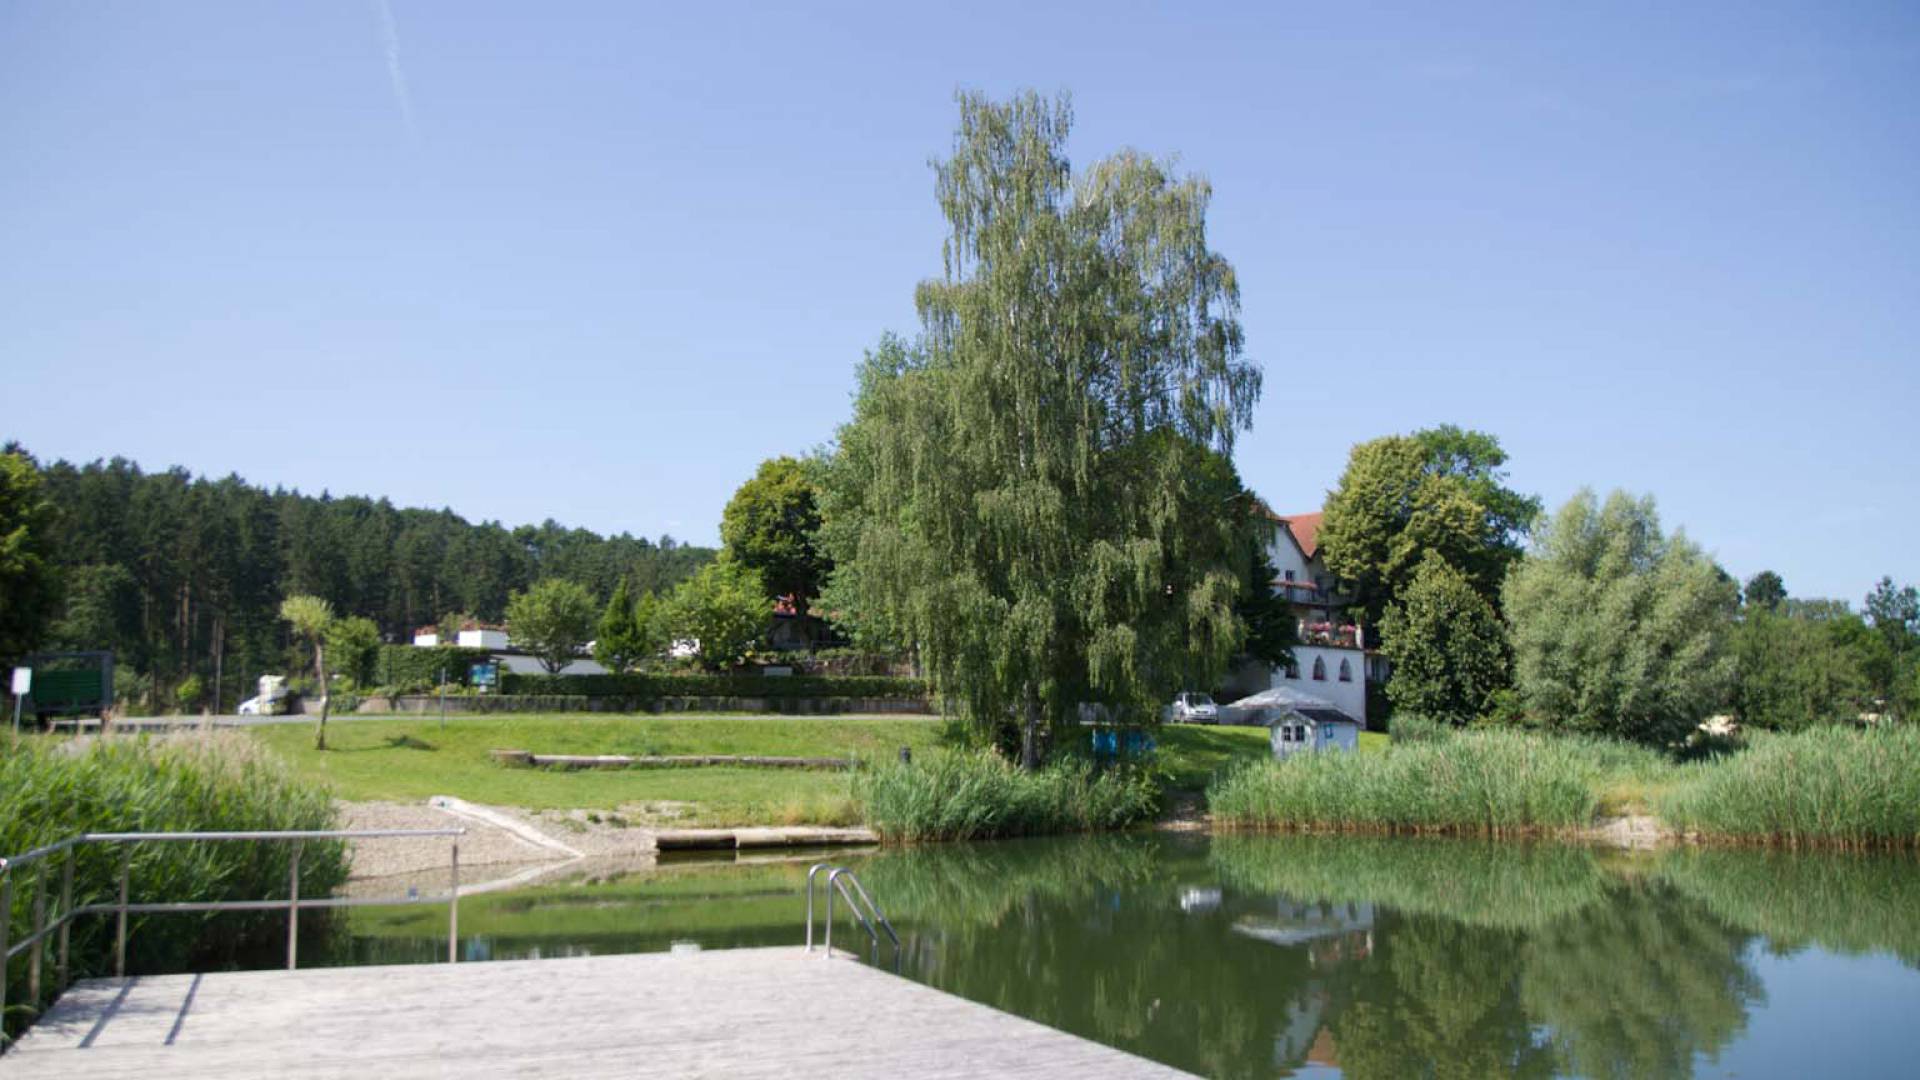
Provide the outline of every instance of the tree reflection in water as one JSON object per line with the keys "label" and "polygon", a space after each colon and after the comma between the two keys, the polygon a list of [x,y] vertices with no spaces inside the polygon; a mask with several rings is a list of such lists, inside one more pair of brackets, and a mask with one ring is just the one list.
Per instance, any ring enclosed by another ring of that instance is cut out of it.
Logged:
{"label": "tree reflection in water", "polygon": [[[1765,993],[1751,962],[1759,949],[1897,953],[1912,965],[1920,955],[1920,863],[1909,857],[1818,856],[1719,850],[1630,855],[1557,845],[1404,838],[1132,835],[891,849],[848,859],[902,932],[901,973],[957,994],[1198,1073],[1226,1077],[1284,1076],[1310,1063],[1338,1067],[1349,1077],[1683,1076],[1742,1037]],[[803,861],[784,865],[665,868],[610,881],[549,886],[463,902],[462,923],[506,956],[651,949],[689,938],[710,947],[798,942]],[[360,957],[435,956],[441,915],[416,911],[355,917],[353,952]],[[1889,1062],[1911,1054],[1912,1032],[1854,1033],[1853,1039],[1881,1039]]]}

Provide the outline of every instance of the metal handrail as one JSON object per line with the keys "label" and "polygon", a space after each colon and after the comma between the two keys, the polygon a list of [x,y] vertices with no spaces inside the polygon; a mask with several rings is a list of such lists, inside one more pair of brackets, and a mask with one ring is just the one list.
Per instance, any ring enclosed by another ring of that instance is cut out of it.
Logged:
{"label": "metal handrail", "polygon": [[[84,833],[13,856],[0,856],[0,1015],[4,1014],[8,988],[7,962],[29,949],[28,996],[32,1008],[38,1009],[45,939],[58,932],[56,994],[68,986],[71,923],[80,915],[115,914],[115,977],[125,977],[127,922],[129,914],[283,910],[288,912],[287,968],[296,968],[299,910],[441,902],[448,904],[448,962],[456,962],[459,888],[459,837],[466,833],[464,826],[433,829],[396,829]],[[133,847],[143,842],[252,841],[289,842],[295,846],[289,862],[289,886],[287,899],[131,903],[130,882]],[[310,840],[400,838],[451,837],[450,890],[443,897],[303,898],[298,894],[302,842]],[[74,905],[72,893],[76,850],[87,844],[123,845],[117,901]],[[45,886],[49,867],[43,866],[33,875],[32,931],[17,943],[10,943],[14,872],[63,853],[60,898],[51,921],[46,910]],[[0,1048],[7,1044],[0,1030]]]}
{"label": "metal handrail", "polygon": [[[872,948],[877,952],[879,939],[875,924],[884,929],[897,954],[902,942],[890,921],[864,888],[850,868],[827,863],[818,863],[810,867],[807,875],[805,951],[813,952],[815,878],[824,870],[827,874],[825,892],[826,897],[824,947],[826,956],[831,959],[834,897],[836,891],[845,900],[847,908],[855,922],[867,931]],[[860,910],[863,903],[867,911]]]}

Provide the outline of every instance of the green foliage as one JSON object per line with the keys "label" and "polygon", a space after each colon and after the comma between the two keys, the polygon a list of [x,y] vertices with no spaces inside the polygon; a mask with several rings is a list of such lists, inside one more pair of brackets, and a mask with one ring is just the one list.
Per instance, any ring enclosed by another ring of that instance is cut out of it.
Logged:
{"label": "green foliage", "polygon": [[723,511],[721,537],[730,558],[760,575],[765,587],[773,596],[792,595],[799,613],[804,615],[824,584],[833,566],[817,542],[821,524],[817,488],[806,464],[785,456],[763,461],[754,476],[737,490]]}
{"label": "green foliage", "polygon": [[1637,500],[1617,491],[1601,506],[1590,491],[1583,491],[1562,508],[1538,538],[1537,548],[1513,570],[1505,589],[1505,606],[1513,643],[1516,688],[1531,717],[1547,726],[1619,737],[1654,745],[1677,744],[1723,703],[1735,670],[1726,643],[1737,598],[1735,586],[1684,536],[1663,537],[1651,497]]}
{"label": "green foliage", "polygon": [[[163,740],[99,740],[84,748],[32,739],[0,747],[0,852],[17,854],[85,832],[327,829],[335,826],[331,802],[323,791],[299,783],[244,735],[227,734]],[[168,843],[136,846],[131,868],[130,895],[134,901],[259,900],[286,896],[288,850],[284,845],[241,843]],[[135,915],[129,922],[128,968],[135,973],[209,968],[285,938],[284,913],[240,916],[196,914]],[[75,904],[109,901],[117,892],[120,851],[103,845],[80,848],[75,867]],[[72,961],[75,978],[107,974],[110,964],[111,920],[81,919],[72,926]],[[301,861],[303,891],[322,896],[344,881],[348,869],[342,844],[308,842]],[[31,865],[14,872],[10,937],[20,942],[30,926]],[[27,958],[23,954],[11,964],[10,1005],[20,1002]],[[60,859],[50,862],[49,895],[59,887]],[[324,919],[309,913],[301,922],[317,930]],[[8,1029],[16,1030],[25,1015],[10,1011]]]}
{"label": "green foliage", "polygon": [[1241,647],[1242,654],[1272,667],[1287,667],[1294,662],[1293,646],[1298,643],[1298,618],[1288,597],[1279,594],[1272,584],[1280,576],[1270,559],[1266,543],[1256,543],[1254,553],[1248,561],[1250,572],[1244,581],[1234,607],[1236,616],[1244,626],[1244,642]]}
{"label": "green foliage", "polygon": [[533,655],[549,673],[557,673],[576,658],[593,634],[596,622],[594,599],[584,586],[561,579],[548,579],[510,596],[507,607],[508,630],[513,644]]}
{"label": "green foliage", "polygon": [[0,657],[19,657],[38,646],[57,607],[58,582],[49,530],[53,510],[37,463],[22,448],[10,443],[0,450]]}
{"label": "green foliage", "polygon": [[646,594],[641,600],[647,607],[644,623],[640,607],[633,598],[626,580],[622,579],[616,587],[599,621],[594,642],[594,658],[611,672],[617,674],[625,672],[637,662],[651,655],[655,650],[651,648],[652,594]]}
{"label": "green foliage", "polygon": [[1856,722],[1863,713],[1872,711],[1871,689],[1860,652],[1849,645],[1870,634],[1855,615],[1841,620],[1816,621],[1773,612],[1771,608],[1751,604],[1730,638],[1737,671],[1732,697],[1733,711],[1743,725],[1760,729],[1799,730],[1819,723]]}
{"label": "green foliage", "polygon": [[280,605],[280,618],[290,624],[296,634],[311,644],[324,645],[326,632],[334,617],[331,605],[323,599],[308,595],[299,595],[286,598]]}
{"label": "green foliage", "polygon": [[958,716],[984,729],[1018,718],[1029,765],[1036,763],[1046,727],[1065,722],[1085,700],[1150,707],[1183,684],[1210,685],[1244,637],[1235,615],[1238,515],[1221,513],[1213,458],[1230,453],[1234,432],[1249,425],[1260,382],[1259,369],[1243,359],[1234,270],[1206,242],[1207,184],[1142,155],[1124,151],[1075,175],[1065,155],[1070,107],[1026,93],[1003,105],[963,93],[952,154],[936,166],[936,190],[949,227],[942,275],[917,289],[922,335],[911,344],[887,338],[861,369],[854,419],[842,429],[823,490],[824,541],[837,568],[827,606],[866,644],[912,644]]}
{"label": "green foliage", "polygon": [[637,590],[668,590],[714,556],[713,549],[620,534],[605,536],[548,522],[519,528],[466,520],[448,511],[396,507],[385,501],[264,489],[236,478],[198,478],[182,469],[148,473],[122,459],[79,465],[55,462],[42,473],[52,508],[45,554],[73,584],[51,639],[62,648],[112,648],[117,670],[162,675],[164,684],[196,672],[209,682],[220,656],[225,700],[247,696],[259,674],[284,672],[288,640],[276,608],[286,595],[309,594],[328,600],[338,614],[373,619],[388,640],[404,641],[451,611],[498,622],[510,592],[551,576],[578,581],[603,600],[623,577]]}
{"label": "green foliage", "polygon": [[1394,715],[1391,731],[1391,742],[1397,746],[1444,741],[1454,733],[1455,725],[1449,720],[1435,720],[1423,714],[1412,712],[1401,712]]}
{"label": "green foliage", "polygon": [[1787,596],[1783,580],[1778,574],[1770,570],[1763,570],[1749,579],[1742,593],[1743,604],[1749,608],[1776,611],[1786,602]]}
{"label": "green foliage", "polygon": [[1349,584],[1368,622],[1379,623],[1430,555],[1438,555],[1459,570],[1482,597],[1497,603],[1502,579],[1521,553],[1520,544],[1540,511],[1538,500],[1505,488],[1506,454],[1494,436],[1446,425],[1405,436],[1389,436],[1355,445],[1337,488],[1327,497],[1317,543],[1328,568]]}
{"label": "green foliage", "polygon": [[1864,601],[1867,620],[1886,638],[1895,653],[1905,653],[1920,643],[1920,590],[1911,585],[1897,588],[1890,577],[1883,577]]}
{"label": "green foliage", "polygon": [[1038,771],[1019,771],[1001,758],[986,751],[949,751],[926,755],[907,764],[888,760],[855,774],[853,793],[862,804],[868,825],[888,841],[955,840],[1118,829],[1149,817],[1158,809],[1159,789],[1149,772],[1135,767],[1098,771],[1084,762],[1067,759]]}
{"label": "green foliage", "polygon": [[176,686],[174,693],[175,708],[177,712],[189,712],[197,707],[205,692],[204,686],[197,675],[190,675]]}
{"label": "green foliage", "polygon": [[691,640],[698,643],[698,661],[706,670],[720,670],[742,661],[767,630],[772,608],[760,574],[725,557],[712,563],[676,588],[660,606],[654,620],[670,640]]}
{"label": "green foliage", "polygon": [[929,690],[925,679],[860,676],[833,676],[691,675],[626,674],[622,675],[528,675],[508,673],[503,676],[502,691],[507,694],[585,696],[643,702],[682,697],[813,698],[851,697],[872,698],[925,698]]}
{"label": "green foliage", "polygon": [[1660,760],[1650,752],[1574,737],[1548,737],[1509,731],[1469,731],[1435,742],[1403,743],[1399,737],[1385,754],[1316,753],[1254,763],[1225,774],[1207,792],[1215,821],[1235,827],[1455,833],[1492,835],[1575,829],[1591,824],[1600,805],[1601,783],[1620,774],[1660,768]]}
{"label": "green foliage", "polygon": [[[1396,711],[1407,711],[1460,727],[1486,714],[1493,694],[1505,686],[1509,678],[1505,627],[1493,607],[1474,587],[1467,577],[1438,555],[1430,552],[1383,621],[1383,652],[1393,664],[1387,691]],[[1404,723],[1396,723],[1396,735],[1402,732]]]}
{"label": "green foliage", "polygon": [[1714,837],[1794,846],[1813,845],[1856,848],[1920,846],[1920,729],[1904,725],[1863,731],[1821,726],[1791,735],[1758,735],[1747,751],[1710,764],[1690,767],[1685,782],[1667,793],[1660,803],[1660,815],[1670,825]]}
{"label": "green foliage", "polygon": [[374,683],[405,693],[422,693],[438,689],[443,671],[450,688],[467,687],[472,665],[490,660],[491,651],[479,649],[465,649],[450,645],[423,647],[407,645],[382,645],[377,650],[373,666]]}
{"label": "green foliage", "polygon": [[361,687],[369,685],[373,682],[380,643],[378,626],[371,620],[360,616],[348,616],[335,619],[327,625],[325,633],[327,652],[335,672],[346,676],[352,686]]}

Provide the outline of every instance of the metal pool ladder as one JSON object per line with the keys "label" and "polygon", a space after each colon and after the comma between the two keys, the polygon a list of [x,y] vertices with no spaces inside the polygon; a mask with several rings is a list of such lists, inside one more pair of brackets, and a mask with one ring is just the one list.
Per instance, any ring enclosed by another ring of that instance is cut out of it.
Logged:
{"label": "metal pool ladder", "polygon": [[873,951],[877,954],[879,941],[876,925],[885,932],[898,956],[901,945],[899,937],[884,913],[869,895],[850,868],[827,863],[817,863],[810,868],[807,875],[806,903],[806,951],[812,953],[815,921],[814,893],[816,877],[825,871],[825,925],[824,941],[825,955],[829,958],[833,956],[831,938],[834,919],[834,895],[838,891],[855,921],[868,932]]}

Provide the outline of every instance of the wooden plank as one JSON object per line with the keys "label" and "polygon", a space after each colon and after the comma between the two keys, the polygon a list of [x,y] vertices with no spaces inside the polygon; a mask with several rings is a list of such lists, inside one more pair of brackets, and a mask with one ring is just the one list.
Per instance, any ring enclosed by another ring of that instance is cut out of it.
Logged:
{"label": "wooden plank", "polygon": [[1176,1070],[911,982],[853,961],[789,947],[682,954],[645,954],[550,960],[187,975],[85,981],[72,988],[0,1064],[8,1078],[274,1077],[295,1080],[397,1076],[520,1077],[734,1076],[791,1079],[797,1075],[873,1077],[1174,1077]]}

